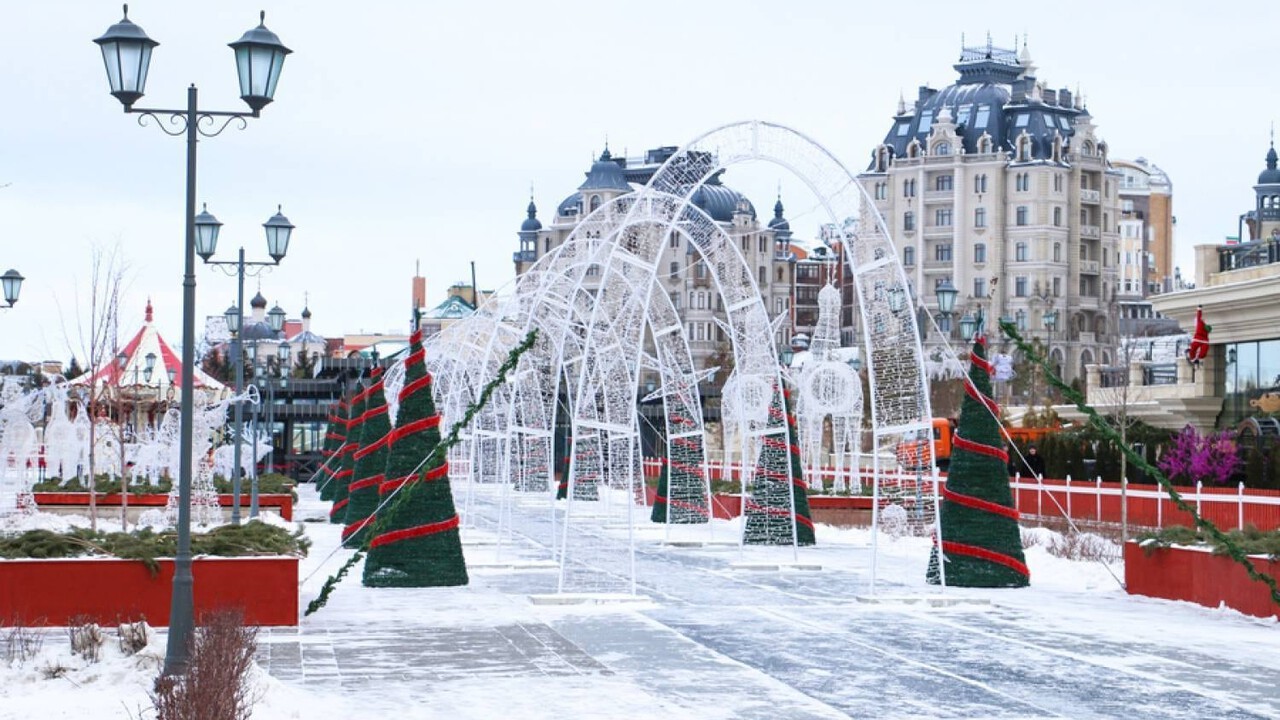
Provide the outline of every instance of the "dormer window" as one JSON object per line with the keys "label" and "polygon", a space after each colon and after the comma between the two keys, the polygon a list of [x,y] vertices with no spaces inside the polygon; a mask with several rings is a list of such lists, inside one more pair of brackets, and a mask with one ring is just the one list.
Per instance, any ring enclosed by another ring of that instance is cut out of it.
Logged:
{"label": "dormer window", "polygon": [[589,207],[591,213],[598,209],[601,204],[601,197],[598,195],[592,195],[590,201]]}
{"label": "dormer window", "polygon": [[934,146],[933,155],[946,156],[951,154],[951,145],[947,142],[941,142]]}

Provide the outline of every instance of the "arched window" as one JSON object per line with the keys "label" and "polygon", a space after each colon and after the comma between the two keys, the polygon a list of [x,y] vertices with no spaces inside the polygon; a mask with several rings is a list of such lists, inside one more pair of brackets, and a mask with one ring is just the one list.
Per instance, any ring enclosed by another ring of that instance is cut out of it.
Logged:
{"label": "arched window", "polygon": [[593,212],[600,207],[601,201],[601,197],[598,195],[592,195],[590,200],[589,209]]}
{"label": "arched window", "polygon": [[934,154],[940,156],[946,156],[951,154],[951,145],[945,141],[934,146]]}

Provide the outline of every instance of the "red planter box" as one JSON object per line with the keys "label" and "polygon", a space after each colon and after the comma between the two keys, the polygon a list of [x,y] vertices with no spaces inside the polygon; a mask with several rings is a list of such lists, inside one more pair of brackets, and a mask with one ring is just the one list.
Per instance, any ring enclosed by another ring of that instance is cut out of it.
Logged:
{"label": "red planter box", "polygon": [[[89,495],[85,492],[39,492],[33,494],[38,507],[74,507],[89,508]],[[292,520],[292,496],[288,494],[259,494],[259,507],[263,509],[272,509],[278,512],[284,520]],[[145,495],[131,494],[127,500],[130,507],[166,507],[168,499],[168,494],[149,494]],[[122,495],[118,493],[97,495],[96,502],[98,507],[119,508],[122,503]],[[232,494],[219,494],[219,502],[222,507],[230,507],[233,503]],[[251,503],[249,493],[246,491],[241,494],[240,507],[248,509]]]}
{"label": "red planter box", "polygon": [[[1280,606],[1272,601],[1269,589],[1265,584],[1250,579],[1244,567],[1225,556],[1218,556],[1207,550],[1172,548],[1157,548],[1149,554],[1134,541],[1124,547],[1126,589],[1128,593],[1167,599],[1188,601],[1215,608],[1222,604],[1246,614],[1261,617],[1280,615]],[[1261,556],[1251,556],[1250,560],[1259,572],[1280,580],[1280,563]]]}
{"label": "red planter box", "polygon": [[[168,626],[174,565],[173,559],[159,559],[160,570],[154,577],[142,561],[107,558],[75,558],[67,559],[17,559],[0,561],[0,618],[27,626],[65,626],[72,617],[87,616],[101,625],[144,619],[153,626]],[[204,612],[225,608],[242,609],[247,625],[292,626],[298,623],[298,558],[280,556],[235,558],[199,557],[193,561],[195,611],[197,618]]]}

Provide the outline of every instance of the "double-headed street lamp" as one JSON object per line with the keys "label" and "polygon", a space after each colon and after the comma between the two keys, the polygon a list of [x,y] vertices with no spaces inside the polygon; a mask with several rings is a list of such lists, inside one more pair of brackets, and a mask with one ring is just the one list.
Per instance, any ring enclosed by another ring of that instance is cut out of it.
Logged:
{"label": "double-headed street lamp", "polygon": [[[190,503],[191,499],[195,326],[195,223],[197,142],[200,134],[210,138],[221,133],[234,120],[239,120],[241,128],[247,127],[246,118],[259,116],[261,109],[273,100],[285,56],[291,52],[262,22],[230,45],[234,50],[241,97],[252,111],[200,111],[196,85],[188,86],[186,109],[154,109],[133,107],[143,97],[152,51],[158,44],[127,17],[127,5],[124,6],[125,17],[94,41],[100,46],[112,95],[122,103],[125,113],[138,113],[140,125],[150,117],[165,134],[186,137],[186,186],[181,401],[178,533],[168,641],[164,669],[165,674],[182,674],[188,665],[194,610],[190,541]],[[159,116],[167,116],[167,122],[160,121]]]}
{"label": "double-headed street lamp", "polygon": [[4,300],[8,304],[0,307],[4,309],[12,308],[18,301],[22,283],[25,279],[16,269],[10,269],[0,276],[0,286],[2,286]]}
{"label": "double-headed street lamp", "polygon": [[[194,218],[196,250],[206,264],[218,267],[229,274],[234,273],[237,278],[237,302],[224,313],[233,341],[232,353],[235,359],[235,391],[237,395],[243,392],[244,382],[241,331],[243,326],[244,286],[246,267],[259,268],[253,275],[262,272],[265,268],[277,266],[286,255],[294,226],[282,213],[282,208],[278,205],[278,212],[263,224],[270,261],[246,261],[244,246],[239,247],[236,261],[215,261],[210,259],[215,253],[222,223],[205,208]],[[234,412],[234,435],[235,439],[232,475],[232,489],[233,499],[231,522],[239,525],[242,475],[241,462],[241,445],[243,422],[242,402],[236,402]],[[274,311],[270,317],[273,331],[279,332],[283,324],[283,310],[277,320]],[[257,485],[255,472],[253,499],[251,503],[250,518],[257,517],[256,489]]]}

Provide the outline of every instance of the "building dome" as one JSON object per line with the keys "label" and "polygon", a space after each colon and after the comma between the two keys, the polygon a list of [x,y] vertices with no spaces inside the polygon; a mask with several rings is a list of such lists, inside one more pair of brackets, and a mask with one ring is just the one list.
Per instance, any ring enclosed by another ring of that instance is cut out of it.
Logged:
{"label": "building dome", "polygon": [[304,307],[303,311],[301,313],[301,317],[304,319],[310,319],[312,316],[312,314],[308,307]]}
{"label": "building dome", "polygon": [[1261,185],[1280,184],[1280,169],[1277,168],[1277,153],[1273,145],[1269,150],[1266,156],[1266,168],[1258,177],[1257,184]]}
{"label": "building dome", "polygon": [[784,208],[779,195],[774,207],[774,216],[768,223],[769,228],[776,231],[790,231],[789,223],[784,217]]}
{"label": "building dome", "polygon": [[933,123],[945,113],[954,122],[965,153],[977,153],[979,140],[984,133],[990,136],[996,151],[1011,151],[1017,146],[1017,138],[1025,131],[1031,140],[1030,158],[1034,160],[1052,159],[1055,136],[1060,135],[1064,144],[1074,133],[1074,118],[1088,114],[1086,110],[1076,109],[1072,93],[1065,88],[1057,91],[1045,89],[1042,98],[1030,65],[1014,51],[995,47],[988,42],[984,47],[964,48],[959,62],[953,66],[960,76],[957,82],[940,90],[922,87],[916,103],[897,116],[884,141],[893,151],[894,157],[906,157],[912,140],[927,144]]}
{"label": "building dome", "polygon": [[260,291],[251,299],[250,304],[251,308],[258,309],[265,309],[267,305],[267,301]]}
{"label": "building dome", "polygon": [[537,209],[532,197],[527,208],[527,217],[523,222],[521,226],[521,232],[536,232],[542,230],[542,224],[536,217]]}
{"label": "building dome", "polygon": [[614,160],[607,146],[598,159],[586,174],[586,181],[577,189],[581,191],[592,190],[608,190],[624,192],[630,192],[631,188],[625,177],[622,164]]}

